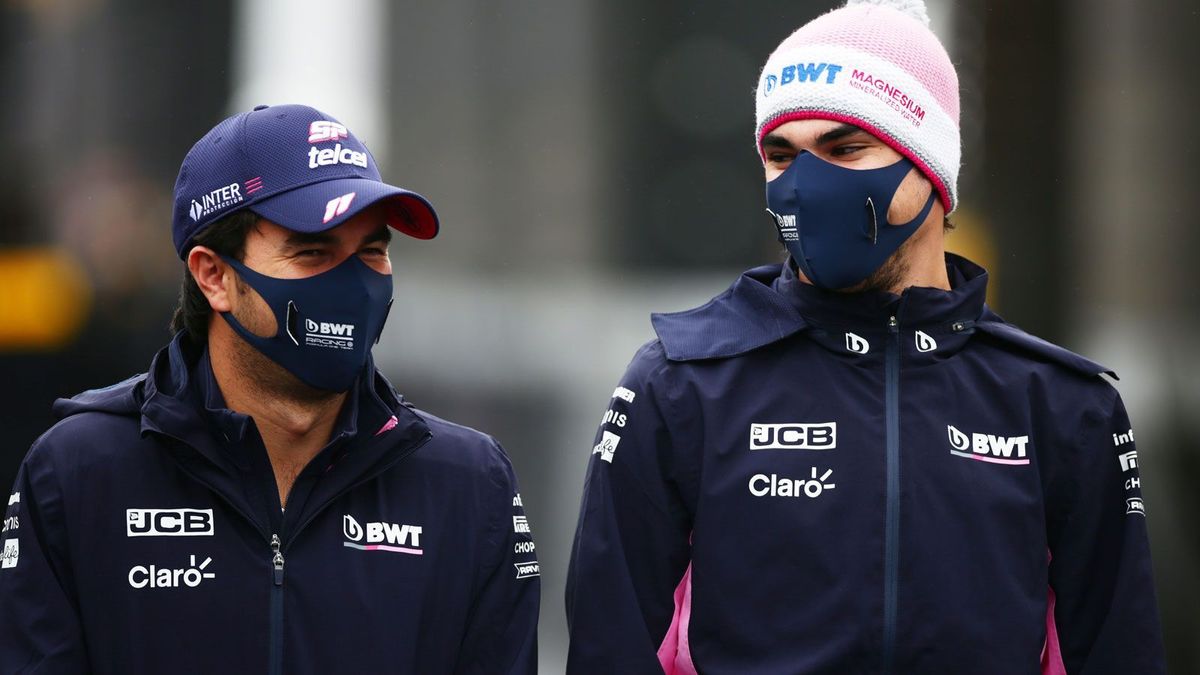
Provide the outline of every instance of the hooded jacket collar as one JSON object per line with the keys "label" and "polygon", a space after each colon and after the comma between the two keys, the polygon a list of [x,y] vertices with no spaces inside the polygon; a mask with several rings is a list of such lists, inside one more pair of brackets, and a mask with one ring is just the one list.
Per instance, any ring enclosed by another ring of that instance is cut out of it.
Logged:
{"label": "hooded jacket collar", "polygon": [[896,316],[908,358],[931,363],[952,356],[976,335],[1041,360],[1050,361],[1084,375],[1115,374],[1109,368],[1025,332],[1005,321],[985,305],[988,276],[983,268],[956,254],[945,254],[951,290],[911,287],[899,295],[881,292],[850,294],[828,292],[799,281],[791,265],[779,264],[749,269],[726,291],[701,307],[681,312],[652,315],[652,322],[669,360],[680,361],[726,358],[743,354],[803,332],[828,349],[845,354],[851,345],[851,336],[868,344],[887,331],[890,318]]}
{"label": "hooded jacket collar", "polygon": [[930,327],[977,320],[983,314],[988,278],[987,272],[981,267],[958,255],[946,253],[946,268],[951,290],[923,287],[910,287],[899,295],[884,291],[869,291],[851,294],[825,290],[803,282],[798,277],[792,264],[785,264],[772,284],[810,324],[840,326],[866,330],[885,328],[893,316],[902,327]]}
{"label": "hooded jacket collar", "polygon": [[[61,417],[92,411],[138,417],[142,437],[155,435],[165,439],[164,447],[185,472],[209,486],[254,521],[265,532],[275,516],[263,510],[261,500],[269,498],[269,490],[258,483],[275,485],[266,454],[251,418],[226,408],[204,350],[190,345],[179,334],[155,356],[147,373],[112,386],[55,402],[54,412]],[[426,422],[406,404],[370,361],[342,409],[331,441],[303,473],[318,472],[321,478],[304,499],[298,506],[300,511],[315,509],[357,483],[387,468],[420,447],[432,437]],[[248,487],[246,482],[252,474],[262,474]],[[291,517],[294,502],[290,498],[288,512]],[[278,511],[278,494],[273,499]]]}

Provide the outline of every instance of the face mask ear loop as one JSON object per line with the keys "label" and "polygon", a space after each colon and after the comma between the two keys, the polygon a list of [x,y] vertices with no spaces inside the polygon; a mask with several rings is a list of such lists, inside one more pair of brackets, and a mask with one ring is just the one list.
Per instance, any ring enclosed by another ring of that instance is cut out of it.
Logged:
{"label": "face mask ear loop", "polygon": [[928,216],[937,197],[937,191],[931,188],[931,193],[922,211],[912,220],[902,225],[898,225],[897,227],[906,228],[923,223]]}
{"label": "face mask ear loop", "polygon": [[297,322],[298,311],[293,301],[288,300],[285,323],[286,334],[297,347],[300,344],[294,333],[293,329]]}
{"label": "face mask ear loop", "polygon": [[870,217],[870,227],[869,232],[863,233],[870,239],[873,246],[877,244],[878,236],[878,217],[872,197],[868,197],[866,201],[865,207],[869,213]]}
{"label": "face mask ear loop", "polygon": [[388,318],[390,314],[390,311],[393,305],[394,299],[389,300],[380,326],[380,330],[378,334],[375,339],[374,344],[378,344],[381,338],[383,328],[386,324]]}

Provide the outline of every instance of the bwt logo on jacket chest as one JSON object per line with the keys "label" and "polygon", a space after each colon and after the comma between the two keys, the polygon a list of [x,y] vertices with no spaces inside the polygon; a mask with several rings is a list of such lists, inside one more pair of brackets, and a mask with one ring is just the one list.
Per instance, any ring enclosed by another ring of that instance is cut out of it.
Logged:
{"label": "bwt logo on jacket chest", "polygon": [[347,541],[342,542],[345,547],[366,551],[383,551],[416,555],[423,555],[424,551],[420,547],[423,530],[421,526],[383,522],[366,522],[365,527],[349,514],[343,516],[343,533]]}
{"label": "bwt logo on jacket chest", "polygon": [[751,424],[750,433],[750,450],[789,449],[827,450],[835,448],[837,431],[835,422],[827,423],[811,423]]}
{"label": "bwt logo on jacket chest", "polygon": [[1031,462],[1027,457],[1027,447],[1029,439],[1027,435],[1010,437],[979,433],[966,434],[952,425],[948,425],[947,429],[952,455],[992,463],[1015,465],[1026,465]]}

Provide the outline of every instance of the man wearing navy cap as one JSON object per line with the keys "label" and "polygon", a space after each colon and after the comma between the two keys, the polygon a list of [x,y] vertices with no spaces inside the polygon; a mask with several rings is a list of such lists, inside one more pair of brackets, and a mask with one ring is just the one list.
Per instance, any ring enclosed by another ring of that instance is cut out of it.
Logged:
{"label": "man wearing navy cap", "polygon": [[425,197],[382,182],[371,153],[339,121],[307,106],[260,106],[221,122],[186,155],[175,188],[173,240],[186,269],[172,342],[155,357],[147,373],[54,404],[59,421],[29,450],[7,504],[0,586],[0,672],[269,672],[534,673],[539,567],[512,466],[493,438],[416,410],[375,369],[370,355],[393,305],[388,243],[393,229],[422,240],[437,236],[439,219]]}

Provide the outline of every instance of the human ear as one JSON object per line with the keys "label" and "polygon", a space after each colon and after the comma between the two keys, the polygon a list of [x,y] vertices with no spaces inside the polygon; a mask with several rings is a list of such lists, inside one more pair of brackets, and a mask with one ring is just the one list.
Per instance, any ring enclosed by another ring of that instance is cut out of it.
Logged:
{"label": "human ear", "polygon": [[225,312],[232,311],[231,297],[235,292],[236,285],[235,273],[230,266],[225,263],[215,251],[203,246],[195,246],[188,252],[187,265],[189,272],[215,312]]}

